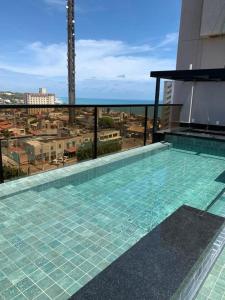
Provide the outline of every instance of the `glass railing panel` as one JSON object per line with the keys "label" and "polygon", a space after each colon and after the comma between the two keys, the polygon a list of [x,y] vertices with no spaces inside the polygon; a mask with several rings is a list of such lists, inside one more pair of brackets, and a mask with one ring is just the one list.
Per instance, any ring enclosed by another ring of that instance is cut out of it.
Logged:
{"label": "glass railing panel", "polygon": [[153,141],[152,136],[154,115],[154,107],[152,106],[148,106],[147,111],[147,118],[148,116],[147,123],[147,137],[146,144],[152,144]]}
{"label": "glass railing panel", "polygon": [[175,130],[179,128],[180,126],[180,122],[181,106],[177,105],[161,105],[160,107],[159,105],[158,122],[158,130],[161,131],[170,130]]}
{"label": "glass railing panel", "polygon": [[74,137],[75,142],[76,146],[76,157],[75,155],[76,162],[80,162],[86,160],[92,159],[94,155],[94,111],[95,113],[94,107],[80,107],[74,109],[75,115],[75,121],[73,125],[74,126],[70,126],[72,130],[72,134]]}
{"label": "glass railing panel", "polygon": [[6,179],[16,178],[54,169],[72,164],[83,160],[92,159],[93,155],[93,136],[94,108],[82,108],[32,108],[26,109],[22,108],[14,109],[7,109],[1,110],[0,117],[0,136],[2,140],[2,155]]}
{"label": "glass railing panel", "polygon": [[98,108],[98,155],[105,155],[109,153],[112,153],[130,149],[135,147],[139,147],[144,145],[144,130],[145,108],[140,106],[136,107],[102,107]]}
{"label": "glass railing panel", "polygon": [[[145,106],[115,106],[108,107],[80,106],[72,107],[64,106],[42,107],[15,107],[7,108],[0,108],[0,138],[2,141],[2,156],[6,179],[12,179],[58,168],[101,156],[134,148],[143,146],[146,140],[146,144],[152,144],[152,137],[154,113],[154,107],[149,105],[147,111]],[[169,130],[173,130],[179,126],[181,106],[159,106],[158,123],[158,132]],[[95,126],[97,126],[96,133],[97,137],[95,140]]]}

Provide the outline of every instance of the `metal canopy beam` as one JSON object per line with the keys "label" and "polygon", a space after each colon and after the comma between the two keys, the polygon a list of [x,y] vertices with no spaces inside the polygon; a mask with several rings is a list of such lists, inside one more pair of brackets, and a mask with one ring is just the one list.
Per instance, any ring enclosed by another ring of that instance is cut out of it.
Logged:
{"label": "metal canopy beam", "polygon": [[210,82],[218,82],[225,81],[225,70],[224,68],[222,69],[210,69],[190,70],[183,70],[163,71],[155,71],[151,72],[150,76],[154,78],[158,78],[170,80],[185,81],[189,81]]}

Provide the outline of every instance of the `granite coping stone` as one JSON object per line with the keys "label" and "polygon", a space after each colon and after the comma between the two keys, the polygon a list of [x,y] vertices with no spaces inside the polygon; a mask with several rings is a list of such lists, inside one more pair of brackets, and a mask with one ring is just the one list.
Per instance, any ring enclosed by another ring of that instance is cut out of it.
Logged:
{"label": "granite coping stone", "polygon": [[202,256],[212,244],[223,226],[225,219],[184,205],[149,233],[125,253],[77,292],[70,300],[115,300],[122,300],[126,299],[133,300],[140,299],[144,300],[155,299],[166,300],[171,299],[184,281],[190,274],[202,258]]}

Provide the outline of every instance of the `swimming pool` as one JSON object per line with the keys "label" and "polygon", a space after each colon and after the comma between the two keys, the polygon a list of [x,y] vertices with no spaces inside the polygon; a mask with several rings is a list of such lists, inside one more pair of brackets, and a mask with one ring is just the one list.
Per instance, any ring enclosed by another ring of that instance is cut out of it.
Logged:
{"label": "swimming pool", "polygon": [[1,228],[0,237],[0,295],[8,299],[46,299],[66,299],[73,294],[172,213],[183,204],[205,210],[225,187],[224,181],[221,176],[225,170],[225,157],[206,154],[199,152],[176,149],[167,144],[158,144],[120,154],[113,155],[98,160],[35,176],[4,185],[0,199],[0,224]]}

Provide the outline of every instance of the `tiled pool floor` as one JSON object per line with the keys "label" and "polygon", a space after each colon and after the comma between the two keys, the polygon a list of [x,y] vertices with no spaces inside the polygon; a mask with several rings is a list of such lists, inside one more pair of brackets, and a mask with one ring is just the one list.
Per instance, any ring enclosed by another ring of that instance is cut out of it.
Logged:
{"label": "tiled pool floor", "polygon": [[187,204],[204,210],[209,204],[225,186],[224,182],[215,179],[225,170],[225,158],[216,157],[170,149],[131,164],[78,185],[70,182],[64,185],[53,182],[49,188],[31,189],[0,200],[0,299],[66,299],[128,249],[153,228],[183,204]]}

